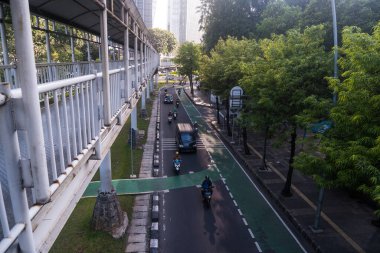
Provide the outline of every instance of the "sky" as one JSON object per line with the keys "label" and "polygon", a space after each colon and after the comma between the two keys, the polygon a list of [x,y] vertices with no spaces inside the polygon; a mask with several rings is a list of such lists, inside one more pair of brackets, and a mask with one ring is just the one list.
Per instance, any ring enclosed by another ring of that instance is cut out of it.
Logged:
{"label": "sky", "polygon": [[167,18],[168,12],[168,0],[157,0],[156,9],[156,13],[155,17],[153,21],[153,27],[156,28],[167,29],[167,24],[168,16]]}

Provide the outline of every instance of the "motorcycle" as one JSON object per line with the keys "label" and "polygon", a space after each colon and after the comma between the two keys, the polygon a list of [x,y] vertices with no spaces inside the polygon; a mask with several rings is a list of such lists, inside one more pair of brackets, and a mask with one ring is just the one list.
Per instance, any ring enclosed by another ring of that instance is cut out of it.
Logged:
{"label": "motorcycle", "polygon": [[171,116],[172,115],[168,116],[168,123],[171,124],[172,122],[173,117]]}
{"label": "motorcycle", "polygon": [[181,165],[181,160],[177,159],[173,160],[173,162],[174,168],[177,174],[179,174]]}
{"label": "motorcycle", "polygon": [[175,121],[177,117],[177,112],[173,112],[173,117]]}
{"label": "motorcycle", "polygon": [[214,188],[212,187],[210,188],[210,187],[206,188],[202,188],[202,194],[203,200],[209,207],[210,205],[212,193],[212,189],[211,188]]}
{"label": "motorcycle", "polygon": [[193,124],[194,131],[197,136],[198,134],[198,124]]}
{"label": "motorcycle", "polygon": [[181,89],[178,89],[178,96],[182,95],[181,94]]}

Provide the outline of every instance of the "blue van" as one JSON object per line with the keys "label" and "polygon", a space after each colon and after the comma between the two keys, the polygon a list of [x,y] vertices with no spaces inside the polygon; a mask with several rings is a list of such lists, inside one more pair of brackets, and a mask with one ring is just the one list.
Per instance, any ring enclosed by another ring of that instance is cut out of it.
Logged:
{"label": "blue van", "polygon": [[177,123],[176,130],[176,142],[179,152],[195,152],[197,151],[196,138],[196,134],[192,125],[188,123]]}

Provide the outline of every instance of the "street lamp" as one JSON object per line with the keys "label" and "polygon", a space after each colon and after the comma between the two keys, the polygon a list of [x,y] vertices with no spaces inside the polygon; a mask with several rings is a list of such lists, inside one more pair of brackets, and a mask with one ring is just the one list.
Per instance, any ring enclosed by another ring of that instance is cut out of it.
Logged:
{"label": "street lamp", "polygon": [[[338,47],[337,30],[337,26],[336,7],[335,0],[331,0],[332,15],[333,21],[333,26],[334,48],[334,78],[338,78],[338,68],[337,64],[338,56]],[[314,223],[311,227],[310,225],[311,230],[315,233],[319,233],[323,231],[320,227],[320,220],[322,209],[322,205],[324,197],[325,189],[322,185],[320,188],[319,194],[316,211],[315,216]],[[334,90],[333,97],[333,104],[336,105],[337,101],[337,95],[335,91]]]}
{"label": "street lamp", "polygon": [[[337,30],[337,26],[336,9],[335,0],[331,0],[332,13],[333,21],[333,27],[334,45],[334,78],[338,78],[338,68],[337,64],[338,56],[338,47]],[[337,95],[335,91],[334,90],[333,97],[333,104],[335,105],[337,101]]]}

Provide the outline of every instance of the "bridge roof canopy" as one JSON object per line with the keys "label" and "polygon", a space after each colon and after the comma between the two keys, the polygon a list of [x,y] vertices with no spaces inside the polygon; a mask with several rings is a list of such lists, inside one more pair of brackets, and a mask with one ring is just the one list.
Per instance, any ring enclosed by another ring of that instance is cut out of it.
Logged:
{"label": "bridge roof canopy", "polygon": [[[100,36],[100,16],[101,12],[104,8],[103,0],[29,0],[30,11],[34,14],[54,20],[96,35]],[[124,7],[128,11],[130,16],[134,20],[145,35],[149,35],[149,32],[143,21],[141,16],[137,8],[132,0],[107,0],[108,22],[108,35],[111,41],[123,44],[124,38],[124,32],[126,25],[123,21],[122,10]],[[0,2],[10,2],[5,0],[0,0]],[[129,30],[133,31],[132,26]]]}

